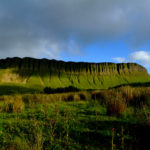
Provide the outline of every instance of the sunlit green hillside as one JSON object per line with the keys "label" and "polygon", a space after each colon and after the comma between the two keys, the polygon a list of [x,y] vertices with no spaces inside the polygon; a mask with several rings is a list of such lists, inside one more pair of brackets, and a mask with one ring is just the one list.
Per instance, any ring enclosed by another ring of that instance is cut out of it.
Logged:
{"label": "sunlit green hillside", "polygon": [[111,63],[81,63],[67,62],[52,60],[43,59],[23,58],[23,59],[15,57],[15,58],[0,59],[0,81],[1,89],[4,89],[8,87],[15,87],[19,89],[19,87],[24,88],[23,91],[34,89],[40,91],[45,87],[50,86],[48,87],[54,88],[72,86],[76,87],[80,89],[105,89],[116,86],[124,84],[139,83],[149,82],[150,78],[145,68],[137,64],[133,63],[123,63],[119,64]]}

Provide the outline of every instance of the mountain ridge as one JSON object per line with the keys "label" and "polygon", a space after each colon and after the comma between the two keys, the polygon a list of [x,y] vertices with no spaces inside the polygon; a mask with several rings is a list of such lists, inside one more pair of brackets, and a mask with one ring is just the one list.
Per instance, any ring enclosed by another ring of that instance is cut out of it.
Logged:
{"label": "mountain ridge", "polygon": [[150,78],[146,69],[142,66],[138,64],[134,63],[106,63],[108,62],[101,63],[97,63],[75,62],[69,62],[45,59],[39,59],[27,57],[23,58],[16,57],[12,58],[0,59],[0,85],[7,84],[17,84],[28,87],[37,88],[43,88],[47,86],[54,88],[65,87],[70,86],[74,86],[80,89],[105,89],[123,84],[149,82]]}

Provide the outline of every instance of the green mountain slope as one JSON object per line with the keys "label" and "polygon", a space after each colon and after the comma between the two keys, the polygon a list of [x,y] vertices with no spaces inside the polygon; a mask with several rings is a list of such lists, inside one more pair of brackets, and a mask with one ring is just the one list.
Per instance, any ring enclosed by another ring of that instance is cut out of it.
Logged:
{"label": "green mountain slope", "polygon": [[15,58],[0,59],[0,85],[3,86],[7,85],[8,86],[19,86],[36,89],[42,90],[44,87],[48,86],[54,88],[71,86],[71,85],[81,89],[105,89],[123,84],[138,83],[150,82],[150,78],[145,68],[137,64],[133,63],[122,63],[118,64],[112,63],[81,63],[67,62],[52,60],[43,59],[23,58],[23,59],[15,57]]}

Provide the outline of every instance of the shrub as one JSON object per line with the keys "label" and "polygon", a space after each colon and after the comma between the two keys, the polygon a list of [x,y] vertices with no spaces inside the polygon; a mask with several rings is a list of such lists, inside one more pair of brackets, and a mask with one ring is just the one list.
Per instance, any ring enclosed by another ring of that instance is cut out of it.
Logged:
{"label": "shrub", "polygon": [[107,114],[112,115],[119,115],[123,113],[126,109],[126,106],[125,99],[123,98],[121,93],[110,92],[109,94],[108,92],[108,96],[106,100]]}
{"label": "shrub", "polygon": [[86,100],[86,98],[85,94],[81,93],[79,94],[80,100]]}
{"label": "shrub", "polygon": [[120,87],[118,90],[122,95],[125,99],[128,104],[130,104],[130,102],[132,102],[134,98],[134,94],[135,92],[133,88],[129,86],[124,86],[126,87]]}
{"label": "shrub", "polygon": [[70,95],[67,97],[67,101],[73,101],[74,99],[74,95]]}
{"label": "shrub", "polygon": [[116,91],[119,91],[122,95],[126,101],[126,103],[135,107],[137,107],[141,108],[143,104],[144,105],[150,106],[150,93],[149,89],[145,88],[133,88],[129,86],[124,86],[126,87],[121,87]]}
{"label": "shrub", "polygon": [[149,107],[150,103],[150,94],[145,91],[138,91],[134,93],[134,97],[132,102],[131,100],[131,105],[133,105],[135,107],[142,107],[144,105],[148,105]]}
{"label": "shrub", "polygon": [[112,100],[114,101],[109,101],[111,102],[107,103],[107,114],[112,115],[119,115],[123,113],[126,109],[126,106],[124,102],[122,101],[116,100]]}
{"label": "shrub", "polygon": [[102,104],[104,104],[106,101],[107,97],[107,93],[105,92],[96,92],[91,94],[93,95],[91,96],[93,100],[97,100]]}
{"label": "shrub", "polygon": [[72,94],[70,95],[63,95],[62,98],[63,101],[73,101],[74,99],[74,95]]}
{"label": "shrub", "polygon": [[44,93],[48,94],[53,93],[53,89],[49,87],[45,87],[44,89]]}
{"label": "shrub", "polygon": [[44,89],[44,93],[48,94],[55,93],[61,93],[70,92],[74,92],[79,91],[79,89],[75,87],[71,86],[67,87],[61,88],[58,88],[54,89],[49,87],[45,87]]}
{"label": "shrub", "polygon": [[24,111],[24,102],[23,102],[21,97],[15,97],[11,98],[13,97],[10,97],[6,96],[8,97],[4,96],[6,97],[3,99],[5,99],[4,103],[2,107],[2,111],[4,111],[10,113],[16,113]]}

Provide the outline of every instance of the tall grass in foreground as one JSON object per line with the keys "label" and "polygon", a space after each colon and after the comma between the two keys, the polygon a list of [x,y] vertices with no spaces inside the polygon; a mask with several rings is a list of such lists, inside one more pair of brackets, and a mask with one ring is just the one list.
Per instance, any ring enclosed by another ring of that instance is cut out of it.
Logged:
{"label": "tall grass in foreground", "polygon": [[[81,92],[56,94],[52,94],[48,95],[44,94],[35,94],[4,96],[0,97],[0,112],[1,110],[0,119],[0,149],[17,150],[33,150],[56,149],[100,149],[98,150],[104,149],[108,150],[112,149],[129,150],[135,149],[140,150],[147,144],[145,140],[149,139],[150,123],[150,102],[150,88],[140,88],[122,87],[116,89],[100,91]],[[145,132],[146,138],[144,135]]]}
{"label": "tall grass in foreground", "polygon": [[150,88],[132,88],[128,86],[126,87],[121,87],[116,89],[108,90],[97,92],[93,92],[91,96],[93,100],[98,100],[100,104],[105,105],[107,109],[108,114],[117,115],[119,115],[125,112],[128,107],[134,107],[135,109],[140,108],[142,108],[144,104],[145,105],[149,107],[150,105]]}

